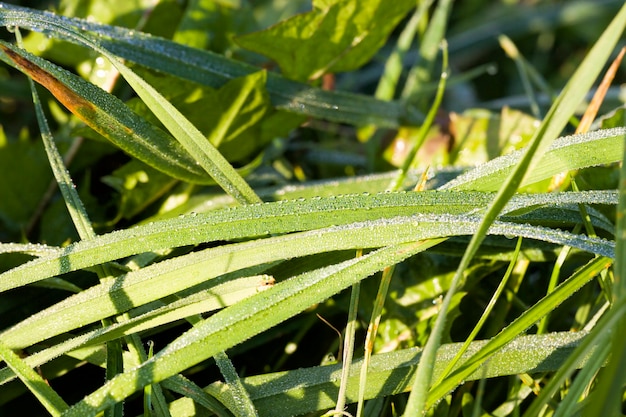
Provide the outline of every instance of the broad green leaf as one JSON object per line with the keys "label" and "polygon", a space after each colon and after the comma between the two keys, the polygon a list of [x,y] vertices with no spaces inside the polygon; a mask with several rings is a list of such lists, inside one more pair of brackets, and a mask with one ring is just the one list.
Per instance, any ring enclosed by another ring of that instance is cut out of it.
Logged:
{"label": "broad green leaf", "polygon": [[[4,4],[0,16],[0,23],[6,26],[17,26],[50,33],[59,38],[75,43],[83,43],[75,37],[75,32],[91,31],[98,36],[99,43],[102,47],[121,58],[185,79],[216,88],[222,85],[228,80],[259,71],[256,67],[205,51],[188,47],[162,38],[147,35],[133,30],[99,24],[86,20],[62,17],[40,11]],[[307,116],[356,125],[374,124],[381,126],[396,127],[404,123],[413,124],[420,123],[423,115],[401,103],[380,101],[365,95],[326,91],[288,80],[276,74],[268,74],[267,88],[274,106],[280,109]]]}
{"label": "broad green leaf", "polygon": [[367,63],[384,43],[391,32],[411,8],[415,6],[415,1],[399,0],[392,2],[381,0],[313,0],[313,11],[283,21],[263,31],[235,38],[237,42],[245,48],[267,56],[277,62],[286,77],[297,80],[314,80],[329,72],[340,72],[353,70]]}
{"label": "broad green leaf", "polygon": [[0,45],[0,59],[18,69],[45,87],[65,106],[89,126],[129,154],[173,177],[194,182],[207,182],[210,178],[196,164],[194,159],[181,148],[172,137],[162,130],[155,127],[128,109],[120,100],[88,82],[44,60],[3,41]]}
{"label": "broad green leaf", "polygon": [[502,155],[508,154],[525,146],[536,129],[539,122],[535,119],[521,112],[504,107],[499,115],[481,109],[467,110],[460,114],[451,113],[449,130],[454,133],[455,141],[454,147],[450,154],[450,162],[456,165],[476,166],[482,164]]}

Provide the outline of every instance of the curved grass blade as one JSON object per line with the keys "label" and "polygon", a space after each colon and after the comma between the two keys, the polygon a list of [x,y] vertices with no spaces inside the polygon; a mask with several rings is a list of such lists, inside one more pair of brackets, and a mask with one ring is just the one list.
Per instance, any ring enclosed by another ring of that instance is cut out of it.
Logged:
{"label": "curved grass blade", "polygon": [[[229,80],[258,71],[256,67],[203,50],[192,48],[161,38],[152,36],[124,28],[98,24],[87,20],[58,16],[53,14],[7,4],[3,4],[0,13],[0,24],[6,26],[18,26],[45,32],[54,37],[76,42],[75,38],[68,34],[67,29],[79,32],[88,31],[96,34],[102,47],[119,57],[154,69],[205,85],[217,88]],[[280,109],[316,118],[355,125],[366,125],[371,124],[383,127],[397,127],[403,124],[420,124],[423,118],[420,113],[400,102],[386,102],[364,95],[327,91],[289,80],[272,72],[268,76],[267,89],[274,105]]]}
{"label": "curved grass blade", "polygon": [[[203,250],[148,266],[119,277],[114,280],[90,288],[30,317],[0,334],[0,339],[10,348],[23,348],[51,337],[165,297],[228,273],[277,261],[331,251],[381,247],[389,245],[401,245],[426,239],[473,234],[481,222],[479,218],[460,215],[452,216],[415,215],[413,216],[362,222],[217,247]],[[561,245],[567,245],[608,257],[614,257],[614,246],[610,241],[534,226],[496,221],[489,230],[490,234],[520,236]],[[434,246],[436,241],[423,243]]]}
{"label": "curved grass blade", "polygon": [[278,284],[268,291],[264,291],[218,313],[205,320],[202,324],[188,331],[154,356],[154,358],[108,382],[68,410],[63,416],[67,417],[92,415],[125,398],[148,383],[159,382],[203,360],[275,325],[300,312],[309,306],[319,302],[361,280],[390,264],[400,262],[423,248],[421,244],[411,243],[398,247],[381,249],[351,260],[300,275]]}
{"label": "curved grass blade", "polygon": [[133,112],[120,100],[92,84],[56,66],[45,60],[2,41],[0,45],[0,59],[24,73],[47,89],[67,108],[90,127],[127,153],[173,177],[196,183],[210,183],[210,177],[196,165],[195,160],[178,145],[174,139],[165,132],[149,123]]}
{"label": "curved grass blade", "polygon": [[[474,212],[485,206],[493,196],[489,193],[424,191],[417,193],[384,193],[373,195],[349,195],[303,200],[284,201],[239,207],[183,216],[108,234],[86,241],[77,242],[50,255],[39,258],[0,274],[0,292],[51,277],[137,254],[162,249],[225,240],[317,229],[356,222],[377,221],[419,213],[436,215],[440,213],[460,214]],[[504,211],[518,213],[524,209],[546,205],[573,203],[614,204],[616,200],[616,192],[594,192],[539,194],[526,194],[515,196]],[[521,221],[530,222],[532,218],[524,217]]]}
{"label": "curved grass blade", "polygon": [[[623,155],[624,141],[626,134],[626,128],[615,128],[595,131],[590,133],[567,136],[555,140],[542,157],[540,161],[526,176],[520,185],[526,186],[551,177],[561,172],[586,167],[612,163],[620,161]],[[442,190],[471,190],[492,191],[497,190],[502,181],[510,174],[526,150],[523,149],[492,160],[460,176],[441,187]]]}
{"label": "curved grass blade", "polygon": [[460,262],[451,284],[450,289],[444,298],[432,332],[425,347],[422,360],[417,370],[414,386],[407,402],[405,415],[412,416],[427,412],[427,392],[431,389],[433,363],[443,332],[448,308],[465,270],[484,239],[488,229],[509,200],[515,193],[529,172],[539,165],[539,160],[562,131],[603,67],[597,63],[605,63],[626,26],[626,6],[623,6],[585,58],[549,111],[547,115],[517,163],[498,188],[498,193],[489,205],[477,231],[473,236]]}

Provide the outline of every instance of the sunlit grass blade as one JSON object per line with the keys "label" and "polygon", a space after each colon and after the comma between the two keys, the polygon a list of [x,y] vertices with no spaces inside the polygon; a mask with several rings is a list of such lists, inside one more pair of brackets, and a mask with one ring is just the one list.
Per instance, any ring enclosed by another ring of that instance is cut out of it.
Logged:
{"label": "sunlit grass blade", "polygon": [[[492,194],[467,192],[459,193],[426,191],[417,193],[385,193],[374,195],[347,195],[338,197],[316,198],[303,201],[289,201],[247,206],[179,217],[108,234],[86,241],[77,242],[51,255],[39,258],[0,274],[0,291],[4,291],[55,276],[144,252],[209,242],[325,228],[334,225],[338,226],[357,222],[380,221],[424,212],[415,221],[422,221],[425,228],[434,222],[445,230],[445,222],[454,219],[449,215],[476,212],[490,201]],[[608,191],[593,192],[520,195],[513,198],[505,211],[519,212],[526,208],[539,207],[545,205],[573,203],[612,204],[616,203],[616,193]],[[437,220],[438,213],[446,213],[446,217]],[[532,223],[532,218],[524,217],[522,221]],[[439,237],[435,234],[425,237]],[[435,216],[429,218],[428,212]]]}
{"label": "sunlit grass blade", "polygon": [[27,365],[15,353],[0,342],[0,356],[5,363],[10,367],[52,416],[59,416],[69,408],[65,402],[48,384],[43,378]]}
{"label": "sunlit grass blade", "polygon": [[[443,58],[442,69],[435,98],[428,112],[425,120],[418,132],[415,143],[412,143],[410,148],[397,175],[388,187],[388,191],[396,191],[400,190],[409,169],[414,163],[417,153],[423,144],[436,116],[442,101],[448,76],[448,61],[447,46],[444,41],[441,46]],[[363,393],[366,385],[367,377],[367,370],[372,353],[382,314],[384,303],[387,298],[388,288],[394,272],[394,265],[384,268],[382,275],[381,280],[374,304],[374,306],[367,330],[364,356],[362,365],[360,387],[361,387],[357,407],[357,417],[362,416],[364,403]],[[436,239],[430,242],[433,246],[445,240],[446,239]]]}
{"label": "sunlit grass blade", "polygon": [[446,379],[432,388],[428,395],[427,406],[431,406],[471,374],[494,353],[537,322],[546,314],[562,303],[603,270],[612,265],[612,260],[602,257],[597,257],[591,261],[558,286],[553,292],[547,295],[517,318],[497,335],[488,341],[484,347],[464,362]]}
{"label": "sunlit grass blade", "polygon": [[[11,348],[22,348],[97,321],[176,293],[228,273],[287,259],[301,257],[317,253],[408,244],[415,241],[449,236],[470,235],[476,231],[480,223],[480,218],[444,216],[419,216],[364,222],[346,226],[321,229],[207,249],[148,266],[86,290],[34,315],[5,331],[0,336],[4,343]],[[566,244],[593,253],[608,257],[614,257],[612,242],[529,225],[504,222],[494,222],[488,233],[499,235],[514,235],[562,245]],[[432,239],[430,247],[438,242]],[[97,310],[89,306],[98,305]]]}
{"label": "sunlit grass blade", "polygon": [[312,305],[363,279],[386,266],[403,260],[421,250],[422,246],[413,242],[399,247],[382,249],[354,259],[294,277],[216,314],[207,319],[200,325],[187,332],[158,353],[152,360],[122,374],[97,390],[75,405],[64,415],[68,417],[91,415],[127,397],[150,381],[154,383],[165,379],[276,324]]}
{"label": "sunlit grass blade", "polygon": [[407,404],[405,415],[410,416],[424,413],[427,409],[427,394],[432,382],[432,372],[435,355],[440,343],[448,309],[453,296],[462,279],[463,274],[484,238],[489,227],[508,201],[517,190],[528,172],[538,165],[540,159],[563,129],[601,70],[599,63],[605,63],[626,26],[626,5],[620,11],[589,52],[552,107],[521,157],[509,175],[507,175],[496,196],[489,206],[478,229],[472,238],[460,262],[449,290],[444,298],[440,312],[424,350],[423,356],[416,372],[416,380]]}
{"label": "sunlit grass blade", "polygon": [[[529,171],[521,182],[520,186],[531,185],[561,172],[591,166],[614,163],[621,160],[624,147],[624,138],[626,134],[626,128],[617,128],[596,131],[588,133],[563,137],[555,140],[542,157],[539,164]],[[512,171],[526,150],[520,150],[485,163],[461,175],[443,186],[439,189],[496,191],[501,183]],[[602,148],[602,153],[596,150]]]}

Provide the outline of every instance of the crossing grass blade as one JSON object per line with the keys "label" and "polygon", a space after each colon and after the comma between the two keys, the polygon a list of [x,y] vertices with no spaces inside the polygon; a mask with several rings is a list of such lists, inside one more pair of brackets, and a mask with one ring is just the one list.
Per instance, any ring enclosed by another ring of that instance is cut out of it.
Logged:
{"label": "crossing grass blade", "polygon": [[[391,221],[365,222],[342,227],[322,229],[212,248],[148,266],[86,290],[32,316],[0,334],[3,342],[10,348],[23,348],[94,322],[152,302],[216,278],[222,275],[273,262],[318,253],[365,247],[382,247],[388,245],[398,245],[397,250],[416,239],[428,239],[474,233],[479,225],[479,218],[440,216],[431,218],[419,216],[395,219]],[[612,258],[614,248],[611,242],[539,227],[502,222],[495,222],[490,230],[492,234],[503,235],[511,234],[558,244],[564,244]],[[375,236],[371,235],[372,226],[377,232]],[[435,244],[426,242],[423,246],[430,247]]]}
{"label": "crossing grass blade", "polygon": [[602,69],[601,63],[606,62],[626,27],[626,5],[619,12],[589,52],[547,114],[519,160],[511,171],[506,177],[493,201],[489,205],[479,228],[472,238],[459,264],[449,291],[443,301],[440,312],[433,330],[425,347],[422,360],[416,372],[417,376],[405,410],[405,415],[410,416],[423,414],[428,410],[427,400],[432,381],[432,371],[436,352],[440,344],[449,305],[465,271],[485,236],[489,227],[522,183],[528,172],[532,172],[539,164],[541,158],[560,134]]}
{"label": "crossing grass blade", "polygon": [[[69,272],[116,260],[144,252],[222,240],[229,240],[301,231],[312,231],[327,227],[374,221],[383,222],[390,219],[422,213],[424,221],[437,223],[439,214],[453,215],[473,212],[478,214],[494,195],[490,193],[425,191],[417,193],[385,193],[370,195],[349,195],[276,202],[218,210],[207,213],[199,213],[161,221],[103,235],[87,241],[81,241],[0,274],[0,291],[5,291]],[[615,204],[617,197],[614,192],[606,191],[591,192],[518,195],[513,198],[505,211],[514,214],[529,209],[570,203]],[[532,217],[522,217],[523,222],[532,222]],[[441,226],[447,220],[453,217],[444,217]],[[429,219],[428,214],[435,216]]]}
{"label": "crossing grass blade", "polygon": [[44,381],[42,377],[20,359],[19,356],[0,342],[0,356],[5,363],[10,367],[52,416],[59,416],[69,408],[63,399]]}

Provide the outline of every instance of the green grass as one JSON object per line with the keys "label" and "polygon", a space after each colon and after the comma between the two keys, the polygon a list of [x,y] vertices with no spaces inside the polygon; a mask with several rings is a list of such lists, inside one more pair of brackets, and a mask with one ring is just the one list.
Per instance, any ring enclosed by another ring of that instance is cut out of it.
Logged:
{"label": "green grass", "polygon": [[0,21],[7,29],[0,40],[0,302],[0,414],[83,416],[331,416],[523,416],[621,415],[624,380],[624,233],[624,114],[617,87],[610,87],[590,132],[574,132],[588,97],[618,52],[626,25],[626,7],[619,1],[454,2],[353,0],[304,2],[169,1],[141,2],[87,0],[55,4],[53,14],[32,2],[21,7],[0,3]]}

